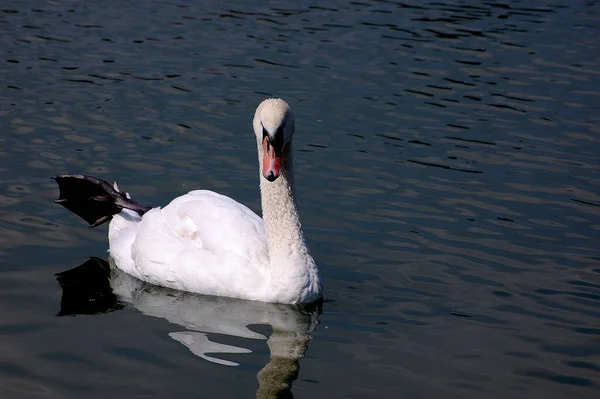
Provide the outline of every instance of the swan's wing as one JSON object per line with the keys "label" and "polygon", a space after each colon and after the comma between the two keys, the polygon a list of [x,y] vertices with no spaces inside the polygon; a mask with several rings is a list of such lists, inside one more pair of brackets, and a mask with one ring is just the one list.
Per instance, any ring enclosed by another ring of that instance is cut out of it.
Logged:
{"label": "swan's wing", "polygon": [[[191,192],[175,199],[163,209],[155,208],[146,213],[137,226],[137,230],[131,249],[131,257],[134,270],[128,272],[141,279],[151,283],[176,289],[211,295],[241,297],[245,299],[256,299],[268,276],[266,266],[269,262],[263,220],[245,206],[229,198],[210,191],[199,190]],[[111,241],[111,254],[113,245]]]}
{"label": "swan's wing", "polygon": [[[250,209],[228,197],[206,190],[197,190],[177,198],[162,210],[163,217],[170,228],[179,236],[191,239],[196,246],[200,246],[215,254],[221,254],[232,252],[244,257],[266,254],[266,236],[263,220]],[[267,259],[248,259],[253,262]]]}

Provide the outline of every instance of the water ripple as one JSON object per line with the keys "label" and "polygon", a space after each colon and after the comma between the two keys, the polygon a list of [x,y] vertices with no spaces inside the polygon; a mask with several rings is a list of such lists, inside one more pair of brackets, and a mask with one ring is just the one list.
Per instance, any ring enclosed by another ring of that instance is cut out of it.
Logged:
{"label": "water ripple", "polygon": [[[598,386],[598,323],[600,296],[600,166],[598,13],[596,1],[541,4],[534,2],[386,2],[365,0],[329,5],[282,2],[184,3],[164,0],[150,3],[59,3],[27,4],[9,0],[0,14],[3,83],[0,87],[0,114],[5,132],[0,138],[0,227],[5,317],[0,329],[7,337],[0,393],[12,396],[78,397],[91,386],[105,394],[140,395],[135,387],[166,382],[170,393],[189,395],[192,375],[211,376],[205,389],[230,389],[231,396],[249,396],[228,383],[234,377],[244,386],[254,386],[258,357],[241,372],[230,374],[193,362],[155,337],[167,327],[133,312],[97,318],[53,321],[55,289],[40,280],[59,270],[58,261],[103,254],[106,248],[106,231],[85,229],[74,217],[50,205],[57,192],[48,176],[62,172],[82,172],[117,181],[140,201],[158,205],[191,188],[212,188],[259,210],[254,139],[250,130],[253,107],[265,96],[284,96],[296,110],[298,130],[295,140],[299,204],[308,242],[325,275],[327,302],[294,392],[299,396],[515,397],[562,396],[592,397]],[[153,342],[163,358],[177,357],[175,373],[151,355],[139,342]],[[79,337],[82,329],[91,337],[104,330],[96,350]]]}

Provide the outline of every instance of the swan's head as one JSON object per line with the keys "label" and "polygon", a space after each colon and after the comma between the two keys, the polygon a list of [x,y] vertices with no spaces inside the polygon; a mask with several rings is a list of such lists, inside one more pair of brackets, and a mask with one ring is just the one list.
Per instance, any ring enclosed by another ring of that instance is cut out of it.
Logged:
{"label": "swan's head", "polygon": [[265,99],[258,107],[255,113],[253,124],[254,131],[259,145],[259,158],[261,161],[261,169],[263,177],[271,182],[276,180],[280,176],[284,148],[291,140],[295,130],[295,118],[288,104],[284,101],[280,99]]}

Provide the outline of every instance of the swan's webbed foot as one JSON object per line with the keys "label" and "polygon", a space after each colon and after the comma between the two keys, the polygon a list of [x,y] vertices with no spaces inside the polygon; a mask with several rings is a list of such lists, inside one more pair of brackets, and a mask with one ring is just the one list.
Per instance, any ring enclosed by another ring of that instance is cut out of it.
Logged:
{"label": "swan's webbed foot", "polygon": [[63,206],[83,219],[90,224],[90,227],[96,227],[110,220],[112,216],[118,213],[123,209],[130,209],[136,212],[141,216],[151,208],[142,206],[134,200],[130,199],[124,194],[114,189],[112,185],[103,180],[88,176],[75,174],[73,175],[59,175],[51,177],[57,182],[59,189],[59,198],[54,201]]}

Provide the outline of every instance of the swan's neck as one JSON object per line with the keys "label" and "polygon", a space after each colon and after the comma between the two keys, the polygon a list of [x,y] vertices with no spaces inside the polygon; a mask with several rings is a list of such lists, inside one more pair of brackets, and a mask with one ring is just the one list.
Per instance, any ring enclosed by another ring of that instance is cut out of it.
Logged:
{"label": "swan's neck", "polygon": [[271,264],[275,261],[282,261],[291,257],[306,257],[308,253],[305,243],[294,196],[293,174],[292,165],[293,164],[291,142],[282,150],[281,176],[273,182],[267,181],[264,177],[260,176],[261,203]]}
{"label": "swan's neck", "polygon": [[[291,284],[305,287],[297,287],[297,290],[305,291],[302,295],[320,295],[321,285],[317,268],[306,246],[294,196],[292,146],[290,141],[282,151],[281,176],[273,182],[269,182],[260,174],[260,185],[262,209],[270,261],[270,269],[275,280],[280,280],[283,285]],[[260,170],[262,170],[262,156],[259,155]],[[262,145],[259,143],[259,154],[262,154]]]}

